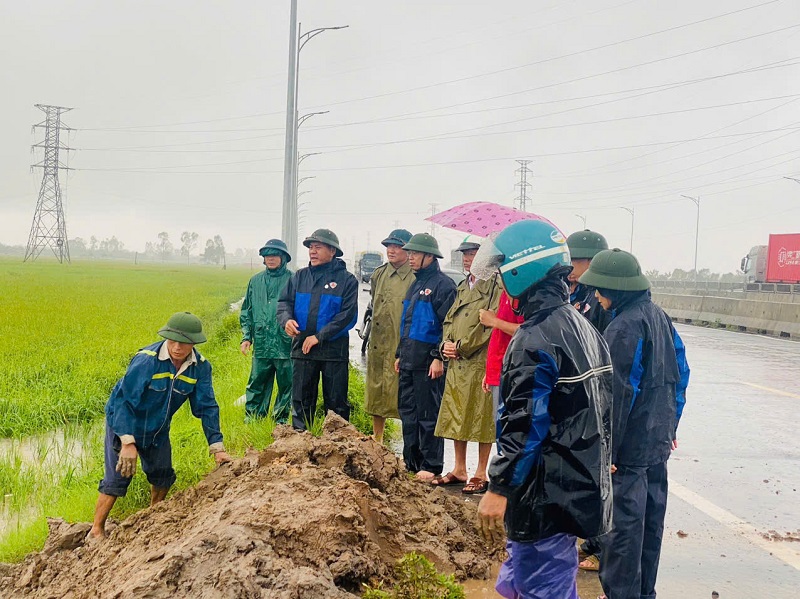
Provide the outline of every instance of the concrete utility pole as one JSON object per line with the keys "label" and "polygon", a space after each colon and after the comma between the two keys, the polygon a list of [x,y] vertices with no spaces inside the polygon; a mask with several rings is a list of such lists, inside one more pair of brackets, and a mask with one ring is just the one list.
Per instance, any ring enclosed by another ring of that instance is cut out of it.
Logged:
{"label": "concrete utility pole", "polygon": [[700,197],[692,197],[685,195],[681,195],[681,197],[688,199],[695,203],[696,207],[696,222],[695,241],[694,264],[694,280],[697,281],[698,277],[697,263],[698,255],[699,231],[700,209]]}
{"label": "concrete utility pole", "polygon": [[[300,121],[298,116],[299,74],[299,54],[306,43],[324,31],[342,29],[348,26],[316,28],[303,34],[297,20],[298,8],[298,0],[291,0],[290,17],[289,51],[285,147],[284,182],[282,224],[282,236],[291,255],[296,255],[298,239],[297,188],[299,162],[298,157],[298,129]],[[304,119],[319,113],[304,115]]]}
{"label": "concrete utility pole", "polygon": [[59,170],[69,170],[66,165],[61,163],[59,156],[60,150],[71,150],[60,143],[60,134],[63,129],[69,132],[70,128],[61,122],[61,115],[73,108],[38,104],[34,106],[44,112],[47,118],[40,123],[33,125],[33,129],[44,128],[46,138],[41,142],[34,144],[31,148],[44,148],[43,160],[30,168],[43,168],[43,177],[24,259],[34,261],[47,246],[51,249],[60,263],[70,262],[68,242],[59,177]]}
{"label": "concrete utility pole", "polygon": [[527,211],[527,205],[530,200],[527,194],[528,189],[532,186],[527,181],[528,173],[531,173],[527,165],[531,163],[531,160],[517,160],[516,162],[520,164],[520,168],[514,171],[520,175],[520,181],[514,186],[520,188],[519,196],[515,200],[519,205],[519,209],[523,211]]}
{"label": "concrete utility pole", "polygon": [[629,250],[632,254],[633,252],[634,226],[635,213],[635,209],[626,207],[619,207],[629,213],[631,217],[631,228],[630,243]]}

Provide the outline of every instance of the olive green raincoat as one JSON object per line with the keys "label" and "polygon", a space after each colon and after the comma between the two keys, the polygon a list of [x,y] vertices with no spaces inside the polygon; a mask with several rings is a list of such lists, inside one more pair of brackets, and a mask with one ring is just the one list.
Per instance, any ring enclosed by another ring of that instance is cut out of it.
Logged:
{"label": "olive green raincoat", "polygon": [[368,342],[365,411],[372,415],[388,418],[398,418],[398,376],[394,370],[395,354],[399,342],[403,302],[408,289],[415,280],[408,262],[396,270],[391,264],[386,263],[375,270],[371,277],[371,291],[373,311],[371,329]]}
{"label": "olive green raincoat", "polygon": [[241,310],[240,323],[242,330],[242,341],[249,341],[253,344],[251,373],[246,392],[246,415],[264,418],[268,414],[275,379],[277,379],[278,391],[273,412],[275,419],[280,423],[285,423],[288,418],[291,405],[292,375],[292,366],[290,358],[291,346],[291,339],[279,324],[277,318],[277,305],[279,296],[291,277],[284,260],[280,268],[271,271],[267,269],[253,276],[250,280]]}
{"label": "olive green raincoat", "polygon": [[471,290],[466,279],[458,287],[456,299],[446,316],[443,326],[443,342],[452,341],[457,343],[459,359],[448,361],[444,393],[435,430],[435,436],[463,441],[494,443],[496,434],[491,393],[482,392],[481,383],[485,374],[487,351],[492,329],[481,325],[479,319],[479,309],[497,310],[501,290],[493,278],[489,281],[477,280]]}

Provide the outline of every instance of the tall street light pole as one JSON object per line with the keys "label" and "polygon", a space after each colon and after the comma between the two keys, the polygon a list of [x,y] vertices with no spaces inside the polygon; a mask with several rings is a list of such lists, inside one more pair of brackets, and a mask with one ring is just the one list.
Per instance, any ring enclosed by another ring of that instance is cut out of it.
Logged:
{"label": "tall street light pole", "polygon": [[694,278],[696,282],[698,278],[697,262],[698,256],[699,230],[700,208],[700,200],[699,195],[697,198],[685,195],[682,194],[681,197],[691,200],[696,206],[696,221],[695,242],[694,265]]}
{"label": "tall street light pole", "polygon": [[587,220],[586,216],[579,214],[575,214],[576,217],[582,220],[584,231],[586,228],[586,224]]}
{"label": "tall street light pole", "polygon": [[297,252],[298,232],[297,197],[297,176],[298,162],[297,147],[298,125],[299,58],[300,50],[313,38],[325,31],[345,28],[346,26],[319,28],[301,34],[297,19],[298,7],[298,0],[291,0],[287,95],[284,179],[282,221],[282,237],[287,245],[290,255],[295,256]]}
{"label": "tall street light pole", "polygon": [[631,228],[630,243],[629,250],[632,254],[633,246],[634,232],[635,208],[619,207],[629,213],[631,217]]}

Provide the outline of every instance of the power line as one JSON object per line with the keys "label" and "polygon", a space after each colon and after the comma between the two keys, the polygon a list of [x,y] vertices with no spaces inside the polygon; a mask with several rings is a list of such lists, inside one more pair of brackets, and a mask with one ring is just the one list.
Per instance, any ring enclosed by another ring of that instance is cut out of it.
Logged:
{"label": "power line", "polygon": [[[377,165],[363,165],[347,167],[319,168],[309,169],[310,172],[326,172],[423,167],[515,160],[512,156],[500,158],[488,158],[403,164]],[[534,154],[531,158],[544,158],[584,154],[651,147],[663,145],[701,141],[696,138],[685,139],[593,148]],[[176,174],[269,174],[282,173],[282,170],[267,171],[261,170],[259,171],[167,171]],[[721,136],[707,137],[703,139],[719,139],[754,135],[760,133],[768,133],[792,130],[800,130],[800,127],[782,127],[753,132],[754,131],[728,134]],[[130,172],[157,173],[160,171],[148,171],[144,169],[92,168],[76,168],[75,171]],[[242,161],[232,162],[227,164],[262,162],[262,160]],[[191,165],[196,168],[203,165]]]}
{"label": "power line", "polygon": [[[768,0],[767,2],[677,26],[601,45],[595,47],[535,61],[512,67],[508,67],[479,74],[401,90],[352,99],[326,104],[326,106],[333,106],[348,103],[376,99],[425,90],[513,71],[543,64],[566,58],[574,57],[583,54],[643,39],[673,31],[751,10],[775,3],[781,0]],[[800,26],[800,23],[792,26],[700,49],[662,59],[651,61],[623,69],[632,68],[699,52],[779,32]],[[500,97],[526,92],[517,92]]]}
{"label": "power line", "polygon": [[[572,53],[476,75],[398,91],[329,103],[324,106],[317,106],[311,108],[323,108],[408,93],[515,70],[569,57],[645,38],[757,8],[780,1],[781,0],[769,0],[768,2],[678,26]],[[418,113],[435,111],[478,103],[522,94],[585,80],[687,56],[722,47],[797,28],[800,24],[795,24],[781,28],[748,36],[677,54],[627,66],[566,81],[471,101],[454,104],[439,108],[420,111]],[[162,132],[177,133],[200,132],[176,130],[136,131],[136,128],[152,128],[160,125],[141,125],[121,128],[87,128],[83,131],[92,131],[140,133]],[[212,119],[204,122],[211,122],[280,114],[278,111],[269,113],[257,113],[253,115],[237,117],[226,117],[222,119]],[[251,131],[255,129],[234,129],[226,130],[202,131],[205,132],[216,132]],[[193,124],[191,122],[176,124]]]}

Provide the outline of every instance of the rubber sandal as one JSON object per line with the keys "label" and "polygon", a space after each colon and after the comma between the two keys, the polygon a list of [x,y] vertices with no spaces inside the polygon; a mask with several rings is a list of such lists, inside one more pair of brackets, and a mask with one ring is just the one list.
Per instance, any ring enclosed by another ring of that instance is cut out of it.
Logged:
{"label": "rubber sandal", "polygon": [[460,479],[451,473],[453,472],[449,472],[443,476],[437,476],[433,478],[430,482],[431,485],[436,486],[441,486],[462,485],[466,483],[466,479]]}
{"label": "rubber sandal", "polygon": [[476,477],[472,477],[467,483],[462,490],[462,493],[467,494],[481,494],[486,492],[488,488],[488,481]]}
{"label": "rubber sandal", "polygon": [[[595,555],[590,555],[583,559],[579,564],[579,569],[586,571],[596,572],[600,570],[600,565],[599,558]],[[583,565],[584,562],[588,562],[590,565]]]}

